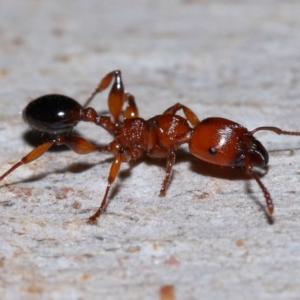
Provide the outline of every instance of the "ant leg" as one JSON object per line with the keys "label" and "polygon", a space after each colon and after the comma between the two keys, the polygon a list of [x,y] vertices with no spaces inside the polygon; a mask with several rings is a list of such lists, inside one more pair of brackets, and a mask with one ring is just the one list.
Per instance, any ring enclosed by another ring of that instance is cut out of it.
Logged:
{"label": "ant leg", "polygon": [[255,179],[262,191],[264,195],[266,202],[267,209],[267,213],[271,216],[273,214],[274,210],[274,205],[271,197],[270,194],[267,189],[254,171],[253,172],[252,166],[250,162],[248,157],[246,157],[245,161],[245,165],[246,169],[251,176]]}
{"label": "ant leg", "polygon": [[188,121],[194,126],[195,126],[199,123],[199,119],[198,118],[192,110],[185,106],[179,103],[177,103],[171,107],[164,112],[163,114],[170,114],[174,115],[181,109],[182,109]]}
{"label": "ant leg", "polygon": [[128,103],[123,115],[124,117],[124,119],[136,118],[139,117],[138,109],[135,102],[134,96],[129,93],[126,93],[125,96],[125,101],[129,102]]}
{"label": "ant leg", "polygon": [[0,177],[0,181],[2,180],[16,169],[22,165],[27,164],[37,159],[41,156],[54,144],[61,145],[65,144],[66,145],[77,154],[86,154],[97,151],[104,152],[113,152],[112,149],[113,148],[110,144],[106,146],[95,146],[83,138],[74,136],[68,137],[58,137],[52,141],[47,142],[35,148],[28,154],[24,157],[17,163],[14,165],[6,172]]}
{"label": "ant leg", "polygon": [[150,150],[150,151],[148,154],[149,156],[159,158],[166,157],[167,155],[168,159],[165,172],[166,174],[164,179],[160,190],[159,195],[161,197],[165,196],[172,174],[172,169],[175,162],[176,157],[174,149],[168,152],[166,149],[158,147],[153,148],[155,149]]}
{"label": "ant leg", "polygon": [[169,137],[160,126],[157,120],[153,119],[149,125],[146,136],[146,142],[148,151],[148,155],[152,157],[168,157],[166,169],[166,174],[164,179],[162,185],[159,196],[165,196],[167,188],[169,184],[171,178],[172,172],[172,168],[175,162],[176,157],[175,152],[176,148],[172,142]]}
{"label": "ant leg", "polygon": [[125,95],[124,88],[121,75],[121,71],[117,70],[111,72],[104,76],[95,90],[86,101],[83,107],[86,108],[88,104],[92,101],[96,94],[102,91],[108,87],[112,81],[113,80],[113,84],[108,96],[108,102],[109,110],[114,119],[115,123],[117,123],[120,121],[119,119],[124,101]]}
{"label": "ant leg", "polygon": [[165,196],[167,187],[168,187],[171,178],[172,172],[172,168],[175,162],[176,156],[174,151],[171,151],[169,154],[166,169],[166,175],[162,184],[161,190],[160,191],[159,196]]}
{"label": "ant leg", "polygon": [[78,154],[88,154],[90,153],[99,151],[100,152],[111,152],[110,149],[110,143],[106,146],[96,146],[90,143],[90,142],[83,138],[78,136],[71,136],[67,137],[59,137],[52,141],[58,145],[66,145],[73,151]]}
{"label": "ant leg", "polygon": [[105,209],[107,201],[107,197],[111,186],[115,179],[120,169],[122,158],[122,153],[119,153],[115,158],[111,166],[110,172],[109,174],[108,181],[105,193],[102,201],[99,208],[98,209],[95,214],[94,214],[88,219],[87,223],[91,225],[97,224],[96,223],[97,219],[99,218],[101,214]]}
{"label": "ant leg", "polygon": [[6,172],[0,177],[0,181],[4,179],[5,177],[11,173],[20,166],[31,162],[37,159],[45,153],[54,143],[53,141],[49,141],[39,146],[34,149],[28,154],[24,157],[17,163],[14,165]]}
{"label": "ant leg", "polygon": [[116,86],[116,88],[120,88],[124,86],[123,85],[121,75],[121,71],[117,70],[114,70],[114,71],[107,73],[101,80],[97,87],[94,91],[88,98],[83,106],[84,108],[87,107],[92,100],[96,95],[97,94],[101,92],[108,87],[113,79],[114,79],[114,84],[112,84]]}
{"label": "ant leg", "polygon": [[[88,122],[92,122],[96,124],[97,125],[102,127],[113,135],[114,135],[115,125],[112,121],[110,116],[104,116],[98,115],[94,108],[89,107],[82,110],[81,109],[80,120],[81,121]],[[125,94],[125,100],[123,101],[128,102],[128,103],[123,115],[124,119],[137,118],[138,116],[138,111],[134,98],[135,97],[128,93]]]}

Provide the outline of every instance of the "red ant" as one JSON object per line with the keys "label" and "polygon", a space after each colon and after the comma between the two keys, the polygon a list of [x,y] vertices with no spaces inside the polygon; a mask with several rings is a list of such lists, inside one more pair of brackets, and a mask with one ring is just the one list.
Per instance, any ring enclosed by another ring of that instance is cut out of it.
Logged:
{"label": "red ant", "polygon": [[[243,167],[256,181],[260,187],[265,197],[268,215],[272,215],[274,207],[270,194],[252,167],[264,168],[268,163],[268,153],[262,144],[253,136],[257,131],[264,130],[272,131],[278,134],[291,135],[300,135],[300,132],[284,131],[276,127],[263,126],[250,131],[238,123],[222,118],[208,118],[200,121],[194,113],[187,107],[178,103],[166,110],[163,114],[155,116],[147,121],[138,117],[138,112],[133,95],[125,93],[120,71],[116,70],[109,73],[105,76],[83,106],[71,98],[61,95],[45,95],[29,103],[23,112],[23,118],[32,128],[44,132],[54,134],[55,138],[35,148],[0,177],[0,181],[20,166],[34,161],[46,152],[53,144],[60,145],[66,145],[78,154],[87,154],[93,152],[109,152],[115,155],[109,174],[107,187],[102,201],[97,211],[88,220],[88,224],[93,224],[105,209],[108,195],[111,186],[120,170],[121,162],[128,162],[137,159],[145,154],[151,157],[167,157],[166,173],[159,195],[164,196],[171,177],[172,168],[175,162],[177,148],[184,143],[188,143],[190,152],[199,159],[222,166]],[[106,146],[95,146],[82,137],[66,134],[76,126],[79,121],[92,122],[108,131],[115,139]],[[93,108],[87,107],[96,94],[107,88],[112,83],[112,87],[108,97],[108,105],[111,116],[100,116]],[[176,113],[181,110],[184,112],[185,118]],[[123,104],[128,104],[122,112]]]}

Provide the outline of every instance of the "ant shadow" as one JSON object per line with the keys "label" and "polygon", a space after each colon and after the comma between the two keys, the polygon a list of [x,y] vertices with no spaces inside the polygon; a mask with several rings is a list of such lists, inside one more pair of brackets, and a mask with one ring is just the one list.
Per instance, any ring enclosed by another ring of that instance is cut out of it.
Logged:
{"label": "ant shadow", "polygon": [[[268,223],[272,225],[274,221],[272,217],[268,215],[263,205],[257,197],[251,191],[249,179],[253,178],[242,168],[235,168],[224,166],[220,166],[208,163],[197,158],[192,155],[185,149],[178,149],[176,153],[176,163],[185,162],[189,162],[190,166],[189,169],[193,172],[205,176],[216,178],[234,180],[242,180],[246,181],[246,185],[245,189],[247,193],[256,205],[258,205],[264,213]],[[159,167],[165,169],[166,165],[166,159],[155,159],[145,156],[140,159],[129,163],[129,166],[125,169],[121,170],[118,175],[121,181],[131,175],[131,169],[142,163],[144,163],[149,166],[153,166],[154,165]],[[67,172],[76,173],[82,173],[98,165],[113,161],[113,157],[95,163],[75,162],[66,167],[56,170],[53,174],[59,174]],[[23,138],[26,142],[33,147],[36,147],[52,139],[53,135],[32,130],[29,130],[24,133]],[[32,182],[37,181],[49,175],[49,172],[43,172],[28,178],[13,183],[16,184],[20,182]],[[46,152],[54,152],[61,153],[59,152],[71,151],[67,146],[63,145],[60,146],[54,145]],[[114,198],[119,193],[119,184],[114,184],[111,190],[109,199],[107,200]],[[266,175],[268,171],[268,166],[263,173],[257,173],[261,177]],[[72,130],[72,135],[81,136],[75,129],[73,132]]]}
{"label": "ant shadow", "polygon": [[[189,169],[193,172],[200,175],[205,176],[222,179],[244,181],[246,182],[245,191],[248,194],[255,204],[259,206],[261,210],[264,214],[266,219],[269,224],[275,223],[273,217],[268,214],[264,206],[259,199],[259,198],[254,195],[250,187],[252,177],[248,174],[244,168],[240,167],[221,166],[212,164],[199,159],[195,157],[186,150],[184,149],[179,149],[176,153],[176,163],[184,162],[188,162],[190,164]],[[150,166],[151,165],[155,165],[161,168],[166,168],[166,159],[154,159],[147,157],[143,162]],[[268,173],[269,165],[259,172],[256,172],[260,178],[265,176]],[[129,169],[127,174],[129,177]],[[174,172],[171,179],[172,182]]]}
{"label": "ant shadow", "polygon": [[[178,163],[185,162],[191,163],[189,169],[193,172],[205,176],[223,179],[236,180],[248,180],[253,178],[241,167],[220,166],[212,164],[199,159],[195,157],[187,151],[183,149],[178,149],[176,153],[176,157],[175,166],[177,162]],[[162,168],[165,168],[167,162],[165,158],[159,159],[161,158],[155,159],[157,158],[146,157],[143,161],[148,165],[155,165]],[[266,175],[268,171],[268,165],[265,169],[265,172],[259,173],[259,177],[262,177]]]}
{"label": "ant shadow", "polygon": [[[33,147],[36,147],[54,138],[55,138],[55,136],[51,134],[34,130],[27,130],[23,135],[23,140],[29,145]],[[47,152],[62,152],[70,150],[66,145],[57,146],[54,143]],[[74,133],[74,135],[79,135],[77,131],[73,131],[72,134]]]}

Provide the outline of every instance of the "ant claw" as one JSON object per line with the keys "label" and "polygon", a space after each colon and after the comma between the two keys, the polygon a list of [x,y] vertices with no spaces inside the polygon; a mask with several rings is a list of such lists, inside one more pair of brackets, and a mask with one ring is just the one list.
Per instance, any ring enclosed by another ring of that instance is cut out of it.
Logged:
{"label": "ant claw", "polygon": [[96,225],[97,223],[97,218],[90,217],[87,221],[86,223],[89,225]]}

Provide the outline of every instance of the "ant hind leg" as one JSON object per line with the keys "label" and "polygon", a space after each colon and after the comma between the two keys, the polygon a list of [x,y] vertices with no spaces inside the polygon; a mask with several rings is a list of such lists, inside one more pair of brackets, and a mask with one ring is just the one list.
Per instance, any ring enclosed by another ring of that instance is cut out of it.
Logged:
{"label": "ant hind leg", "polygon": [[0,177],[0,181],[4,179],[5,177],[11,173],[16,169],[22,165],[25,164],[29,163],[37,159],[45,153],[54,143],[53,141],[49,141],[39,146],[34,149],[28,154],[24,157],[17,163],[14,165],[6,172]]}
{"label": "ant hind leg", "polygon": [[110,91],[108,97],[108,102],[109,110],[114,119],[115,124],[120,122],[120,118],[122,107],[126,97],[123,83],[120,70],[114,70],[103,77],[95,90],[86,101],[83,107],[86,108],[95,96],[102,91],[108,87],[113,80],[113,83]]}
{"label": "ant hind leg", "polygon": [[37,159],[41,156],[54,144],[61,145],[65,144],[66,145],[77,154],[86,154],[97,151],[104,152],[111,152],[110,145],[104,146],[95,146],[83,138],[75,136],[63,137],[63,136],[47,142],[35,148],[28,154],[22,158],[19,162],[14,165],[6,172],[0,177],[0,181],[2,180],[16,169],[22,165],[27,164]]}

